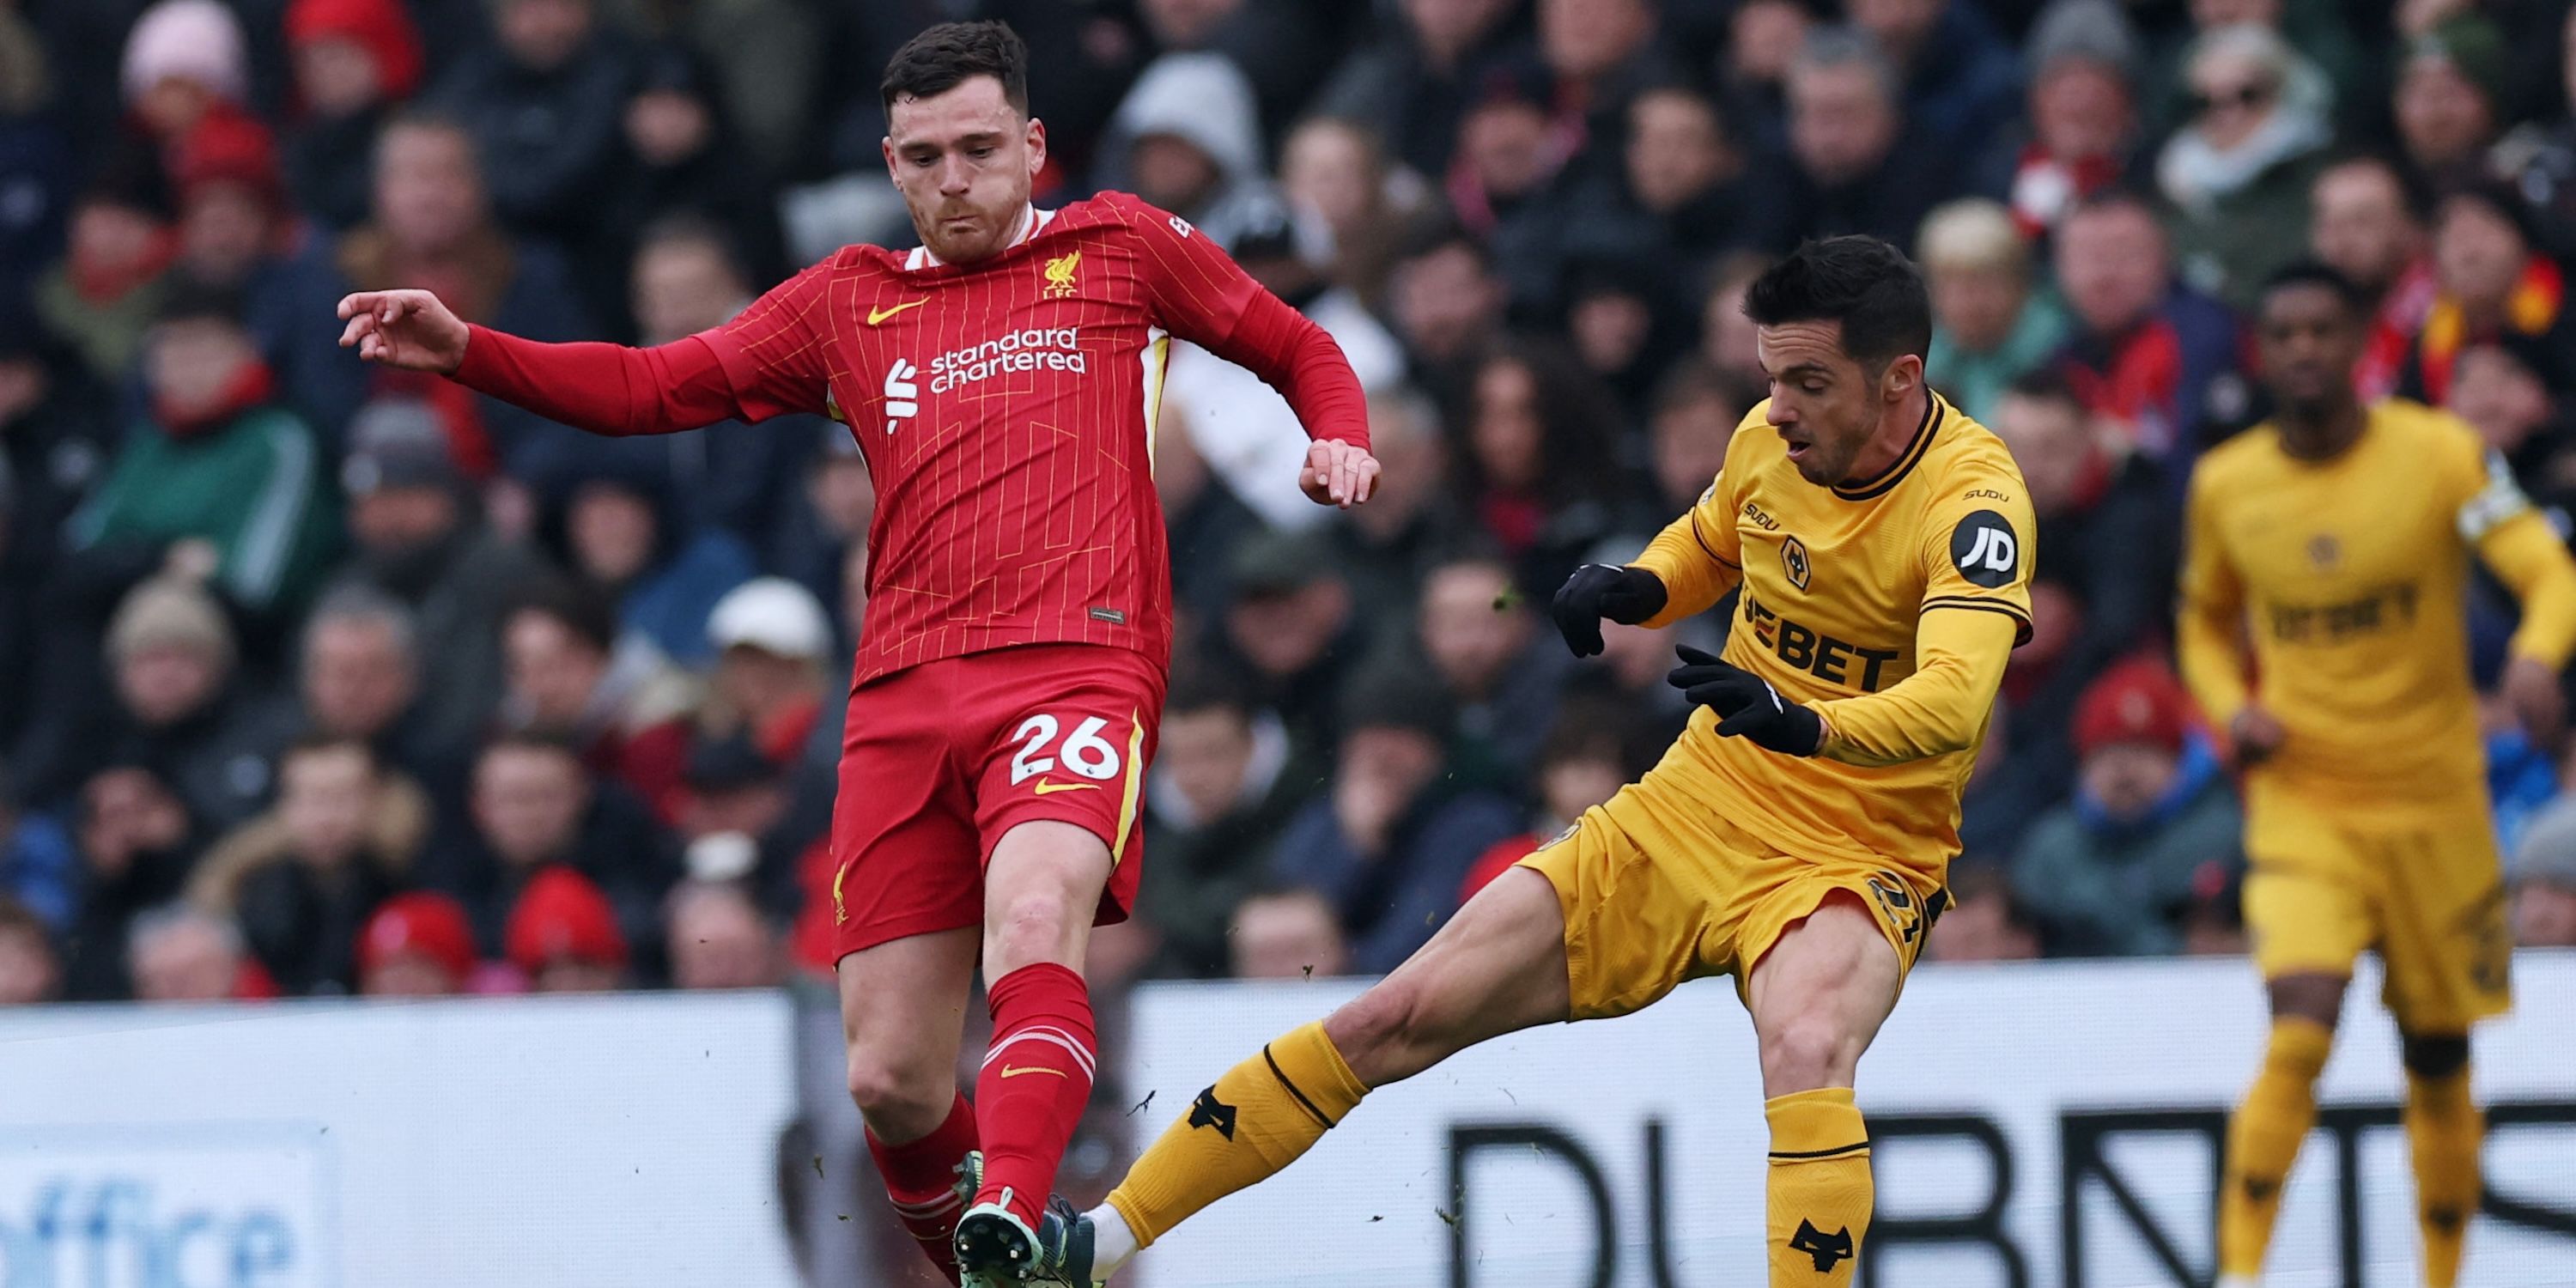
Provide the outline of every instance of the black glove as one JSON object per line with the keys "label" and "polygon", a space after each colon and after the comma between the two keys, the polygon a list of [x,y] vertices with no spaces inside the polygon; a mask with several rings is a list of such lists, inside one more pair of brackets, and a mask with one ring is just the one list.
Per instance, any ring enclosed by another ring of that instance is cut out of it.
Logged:
{"label": "black glove", "polygon": [[1639,568],[1586,563],[1576,569],[1555,595],[1551,610],[1555,623],[1576,657],[1599,655],[1605,649],[1598,622],[1603,618],[1631,626],[1646,621],[1665,608],[1668,592],[1655,574]]}
{"label": "black glove", "polygon": [[1746,737],[1756,745],[1781,754],[1803,757],[1814,756],[1821,748],[1824,731],[1823,720],[1809,708],[1782,698],[1771,684],[1752,673],[1687,645],[1676,648],[1683,665],[1669,673],[1668,683],[1683,690],[1691,704],[1709,706],[1720,718],[1715,731],[1720,737]]}

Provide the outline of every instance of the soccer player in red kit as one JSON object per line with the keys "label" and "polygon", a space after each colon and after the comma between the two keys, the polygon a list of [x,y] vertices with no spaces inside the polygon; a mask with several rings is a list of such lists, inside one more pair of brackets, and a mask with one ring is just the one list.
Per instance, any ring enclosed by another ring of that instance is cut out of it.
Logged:
{"label": "soccer player in red kit", "polygon": [[[359,292],[342,301],[343,341],[370,362],[435,372],[563,423],[611,435],[669,432],[790,412],[829,413],[848,423],[881,495],[833,826],[833,908],[850,1083],[898,1218],[953,1280],[1090,1284],[1087,1228],[1050,1191],[1061,1153],[1088,1098],[1096,1061],[1092,1011],[1080,969],[1090,926],[1124,918],[1138,886],[1140,785],[1153,750],[1171,647],[1169,556],[1150,468],[1166,335],[1188,339],[1257,373],[1286,397],[1313,438],[1300,483],[1317,502],[1347,506],[1367,500],[1375,480],[1361,388],[1330,337],[1259,286],[1187,222],[1122,193],[1037,211],[1029,193],[1045,157],[1045,127],[1027,113],[1025,45],[1004,24],[984,22],[933,26],[893,56],[882,86],[890,127],[882,152],[923,244],[907,253],[854,245],[801,272],[716,329],[657,348],[531,342],[463,323],[426,291]],[[995,1031],[971,1107],[952,1077],[979,953]]]}

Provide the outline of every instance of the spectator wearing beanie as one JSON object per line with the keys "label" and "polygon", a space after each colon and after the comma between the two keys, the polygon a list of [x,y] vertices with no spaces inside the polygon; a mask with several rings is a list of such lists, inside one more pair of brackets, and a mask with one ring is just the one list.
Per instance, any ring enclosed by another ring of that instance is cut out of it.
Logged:
{"label": "spectator wearing beanie", "polygon": [[375,136],[393,111],[418,90],[424,69],[420,35],[401,0],[292,0],[285,14],[285,33],[294,67],[295,103],[285,142],[287,179],[299,206],[335,234],[360,223],[367,215]]}
{"label": "spectator wearing beanie", "polygon": [[175,147],[171,176],[179,200],[179,274],[198,283],[248,290],[275,289],[273,281],[298,228],[287,198],[274,140],[264,125],[244,115],[207,120]]}
{"label": "spectator wearing beanie", "polygon": [[61,697],[82,707],[72,718],[48,726],[67,735],[62,743],[34,749],[28,760],[40,777],[30,800],[61,800],[101,768],[122,763],[150,766],[174,788],[195,822],[212,829],[230,828],[260,810],[271,787],[270,756],[291,738],[292,711],[251,695],[237,677],[234,630],[213,598],[194,582],[166,576],[145,582],[126,596],[109,624],[105,649],[115,701],[99,706],[77,692]]}
{"label": "spectator wearing beanie", "polygon": [[2024,236],[2038,238],[2050,232],[2077,203],[2113,188],[2140,183],[2139,40],[2117,0],[2053,0],[2036,20],[2024,49],[2030,75],[2023,122],[1998,132],[1975,167],[1973,189],[2005,201]]}
{"label": "spectator wearing beanie", "polygon": [[425,692],[435,696],[422,712],[427,743],[461,747],[483,735],[504,690],[501,626],[515,595],[547,573],[544,562],[522,544],[504,540],[490,529],[454,450],[447,423],[431,405],[402,397],[370,402],[349,429],[350,452],[339,473],[354,550],[338,581],[383,595],[411,610],[417,629]]}
{"label": "spectator wearing beanie", "polygon": [[505,932],[506,955],[510,963],[525,974],[535,992],[594,992],[614,990],[623,984],[628,960],[627,944],[606,896],[591,881],[568,868],[556,866],[534,874],[511,910]]}
{"label": "spectator wearing beanie", "polygon": [[120,79],[127,110],[135,122],[163,149],[177,149],[192,131],[212,119],[245,115],[250,92],[249,53],[240,22],[221,0],[161,0],[140,16],[127,40]]}
{"label": "spectator wearing beanie", "polygon": [[2137,659],[2111,669],[2086,693],[2077,710],[2073,742],[2080,761],[2075,799],[2036,820],[2011,865],[2011,884],[2020,901],[2042,920],[2055,944],[2074,953],[2122,956],[2168,955],[2181,949],[2180,919],[2203,884],[2240,866],[2241,816],[2207,741],[2190,731],[2190,703],[2179,682],[2160,660]]}
{"label": "spectator wearing beanie", "polygon": [[2420,184],[2437,189],[2482,179],[2488,172],[2488,154],[2502,130],[2508,61],[2502,36],[2490,18],[2466,7],[2407,41],[2401,52],[2392,105],[2402,152]]}
{"label": "spectator wearing beanie", "polygon": [[360,994],[383,997],[433,997],[464,993],[476,970],[477,954],[467,915],[462,905],[444,894],[416,891],[387,898],[369,918],[356,946]]}
{"label": "spectator wearing beanie", "polygon": [[287,612],[307,601],[327,566],[338,529],[316,440],[305,422],[279,402],[273,373],[240,320],[240,294],[221,287],[182,283],[162,308],[152,331],[145,375],[152,419],[129,432],[111,473],[70,529],[76,549],[121,542],[155,545],[193,539],[213,547],[216,580],[230,600],[256,613]]}
{"label": "spectator wearing beanie", "polygon": [[1272,855],[1269,875],[1278,882],[1314,888],[1334,904],[1350,939],[1352,970],[1370,975],[1391,970],[1430,937],[1458,904],[1461,885],[1479,855],[1521,830],[1519,812],[1507,799],[1480,791],[1459,789],[1448,773],[1448,738],[1456,720],[1436,680],[1408,666],[1379,663],[1357,672],[1343,692],[1338,763],[1325,793],[1294,816]]}

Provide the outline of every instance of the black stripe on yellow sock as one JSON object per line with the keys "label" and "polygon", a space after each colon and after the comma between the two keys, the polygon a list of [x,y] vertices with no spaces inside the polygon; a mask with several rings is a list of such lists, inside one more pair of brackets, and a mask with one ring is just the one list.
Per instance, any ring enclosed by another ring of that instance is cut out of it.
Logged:
{"label": "black stripe on yellow sock", "polygon": [[1793,1161],[1803,1161],[1837,1157],[1869,1149],[1870,1142],[1865,1139],[1856,1143],[1844,1146],[1810,1151],[1771,1151],[1768,1157],[1774,1160]]}
{"label": "black stripe on yellow sock", "polygon": [[1328,1130],[1335,1125],[1305,1093],[1287,1076],[1271,1053],[1269,1046],[1265,1044],[1262,1054],[1272,1074],[1300,1105],[1320,1124]]}

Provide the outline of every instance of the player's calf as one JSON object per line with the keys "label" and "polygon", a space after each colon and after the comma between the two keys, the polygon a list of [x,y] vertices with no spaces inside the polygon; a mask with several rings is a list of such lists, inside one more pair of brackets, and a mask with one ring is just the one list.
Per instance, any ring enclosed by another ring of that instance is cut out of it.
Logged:
{"label": "player's calf", "polygon": [[1078,970],[1095,908],[1111,868],[1106,844],[1086,830],[1063,822],[1041,821],[1017,825],[1003,836],[987,869],[987,916],[984,951],[993,1037],[978,1078],[976,1104],[986,1170],[976,1205],[1005,1208],[1024,1230],[1038,1228],[1061,1156],[1090,1097],[1097,1067],[1097,1045],[1088,986]]}
{"label": "player's calf", "polygon": [[1851,1282],[1874,1205],[1868,1131],[1850,1089],[1857,1062],[1893,1007],[1903,967],[1875,917],[1848,892],[1837,891],[1784,933],[1757,965],[1746,989],[1756,1029],[1766,1091],[1765,1117],[1771,1131],[1765,1217],[1773,1288],[1843,1288]]}
{"label": "player's calf", "polygon": [[2403,1115],[2417,1187],[2418,1211],[2426,1288],[2451,1288],[2457,1281],[2467,1227],[2483,1193],[2479,1165],[2485,1121],[2470,1092],[2469,1041],[2465,1034],[2407,1035],[2401,1048],[2409,1087]]}

